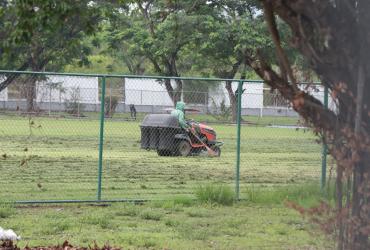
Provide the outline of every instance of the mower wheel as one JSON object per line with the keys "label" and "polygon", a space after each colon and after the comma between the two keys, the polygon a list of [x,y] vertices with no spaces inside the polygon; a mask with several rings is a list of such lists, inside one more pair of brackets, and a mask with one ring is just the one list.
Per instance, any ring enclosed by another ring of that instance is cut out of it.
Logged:
{"label": "mower wheel", "polygon": [[173,155],[171,151],[167,150],[157,150],[157,154],[160,156],[172,156]]}
{"label": "mower wheel", "polygon": [[188,141],[182,140],[181,140],[178,145],[177,150],[177,155],[182,156],[186,156],[190,155],[190,153],[192,148]]}
{"label": "mower wheel", "polygon": [[221,148],[217,146],[214,146],[210,148],[215,152],[217,157],[220,157],[221,155]]}

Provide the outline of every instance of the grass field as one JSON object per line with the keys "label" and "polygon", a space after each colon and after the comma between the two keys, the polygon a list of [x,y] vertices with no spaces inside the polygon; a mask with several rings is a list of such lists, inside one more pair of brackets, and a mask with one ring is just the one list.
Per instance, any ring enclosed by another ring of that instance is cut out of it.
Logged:
{"label": "grass field", "polygon": [[[0,181],[0,188],[5,191],[0,194],[0,200],[53,199],[94,199],[96,194],[98,167],[98,142],[99,124],[98,120],[33,118],[31,122],[28,118],[1,116],[0,139],[1,160],[0,171],[7,178]],[[225,144],[222,148],[221,158],[191,157],[158,157],[155,151],[147,151],[140,149],[140,133],[139,122],[108,120],[105,125],[103,188],[102,197],[106,199],[127,198],[143,198],[160,199],[172,197],[177,194],[191,195],[195,187],[203,183],[214,182],[232,185],[235,181],[236,139],[236,127],[232,125],[212,125],[217,132],[218,136]],[[320,147],[311,133],[300,130],[264,127],[242,126],[241,163],[241,187],[242,199],[247,186],[253,183],[262,185],[291,184],[310,181],[320,181]]]}
{"label": "grass field", "polygon": [[164,202],[154,202],[141,205],[125,204],[116,204],[106,207],[68,205],[13,208],[5,217],[0,219],[2,227],[15,229],[23,238],[19,245],[41,246],[60,244],[65,240],[77,245],[85,246],[90,245],[95,241],[100,245],[107,243],[127,249],[333,249],[333,244],[295,212],[279,204],[258,204],[247,202],[241,202],[232,206],[220,206],[216,205],[191,203],[184,199]]}
{"label": "grass field", "polygon": [[[156,152],[141,150],[139,122],[116,120],[107,120],[105,126],[104,162],[102,199],[138,198],[164,200],[140,205],[116,204],[109,207],[100,207],[72,205],[30,208],[4,208],[3,217],[0,209],[1,227],[10,227],[21,232],[30,244],[55,244],[69,238],[73,244],[86,244],[95,239],[101,244],[108,241],[115,245],[128,246],[132,248],[207,249],[244,249],[253,248],[300,249],[304,247],[312,247],[316,249],[328,248],[324,239],[310,234],[315,231],[295,212],[283,206],[283,200],[287,197],[276,195],[263,201],[261,191],[274,194],[271,190],[282,188],[289,190],[312,183],[318,189],[320,178],[320,146],[311,132],[300,130],[246,125],[242,126],[241,165],[241,198],[247,200],[229,207],[210,205],[191,201],[197,188],[208,183],[222,184],[233,188],[235,183],[236,137],[236,127],[232,125],[213,124],[219,139],[225,142],[220,158],[192,157],[158,157]],[[34,118],[0,115],[0,201],[29,200],[96,199],[98,165],[98,143],[99,121],[92,119]],[[319,199],[317,195],[303,201],[308,204],[315,203]],[[271,124],[266,120],[261,124]]]}

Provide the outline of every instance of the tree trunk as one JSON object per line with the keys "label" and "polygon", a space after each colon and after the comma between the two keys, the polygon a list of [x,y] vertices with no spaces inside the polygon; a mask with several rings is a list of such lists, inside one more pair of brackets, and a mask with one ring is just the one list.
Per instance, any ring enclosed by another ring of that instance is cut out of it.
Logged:
{"label": "tree trunk", "polygon": [[[370,210],[368,206],[369,202],[368,201],[369,195],[367,191],[369,183],[369,162],[365,161],[367,154],[366,155],[362,152],[359,152],[357,148],[353,146],[352,151],[352,159],[357,155],[362,159],[355,164],[354,171],[354,179],[352,207],[352,217],[359,220],[359,227],[354,235],[353,241],[350,247],[353,249],[369,249],[369,232],[365,233],[362,230],[368,226],[370,222],[369,214]],[[356,100],[355,98],[356,107],[354,115],[354,131],[356,139],[360,141],[361,134],[363,105],[364,100],[365,76],[365,58],[360,54],[357,78]],[[361,42],[361,51],[365,51],[364,44],[365,43]]]}
{"label": "tree trunk", "polygon": [[369,216],[370,212],[370,204],[369,200],[370,198],[368,185],[369,181],[370,171],[368,167],[364,167],[370,165],[370,160],[368,156],[364,156],[363,160],[359,162],[354,170],[354,176],[352,206],[352,212],[351,219],[355,222],[350,231],[350,234],[354,236],[350,238],[348,249],[355,249],[362,250],[369,249],[370,247],[368,236],[369,234],[369,224],[370,220]]}
{"label": "tree trunk", "polygon": [[[336,189],[337,195],[337,207],[338,211],[342,211],[343,207],[343,171],[342,167],[338,166],[337,169]],[[338,219],[339,232],[338,243],[338,250],[343,250],[344,238],[344,222],[343,224],[344,219],[343,216],[339,216]]]}
{"label": "tree trunk", "polygon": [[36,97],[36,77],[30,77],[26,82],[26,87],[25,85],[26,93],[27,111],[29,113],[35,112],[35,107],[34,100]]}
{"label": "tree trunk", "polygon": [[172,87],[171,80],[169,79],[165,79],[164,81],[167,92],[173,102],[174,106],[176,106],[176,103],[179,101],[181,101],[182,87],[182,81],[178,79],[175,80],[175,81],[177,85],[175,89]]}
{"label": "tree trunk", "polygon": [[237,122],[237,95],[236,97],[235,93],[232,88],[232,82],[230,81],[226,81],[225,86],[226,90],[227,90],[230,102],[232,115],[232,122],[235,123]]}
{"label": "tree trunk", "polygon": [[183,85],[182,80],[178,79],[175,80],[176,84],[176,88],[175,91],[174,102],[180,101],[184,101],[182,97],[183,97]]}

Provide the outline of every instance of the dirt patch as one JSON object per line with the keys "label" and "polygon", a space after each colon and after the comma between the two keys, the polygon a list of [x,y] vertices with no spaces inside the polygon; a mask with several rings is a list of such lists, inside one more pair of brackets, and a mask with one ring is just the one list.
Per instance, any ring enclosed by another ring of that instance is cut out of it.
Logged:
{"label": "dirt patch", "polygon": [[[76,247],[72,246],[69,242],[65,241],[62,245],[53,246],[39,247],[30,247],[26,246],[23,250],[122,250],[119,248],[115,248],[108,245],[104,245],[103,247],[99,247],[96,243],[92,246],[86,247]],[[0,250],[21,250],[17,245],[10,241],[1,242],[0,240]]]}

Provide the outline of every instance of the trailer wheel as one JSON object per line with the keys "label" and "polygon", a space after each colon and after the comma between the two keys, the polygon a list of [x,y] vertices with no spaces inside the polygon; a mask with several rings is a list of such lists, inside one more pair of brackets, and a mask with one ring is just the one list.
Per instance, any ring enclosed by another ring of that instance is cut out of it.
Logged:
{"label": "trailer wheel", "polygon": [[182,156],[188,156],[190,153],[192,148],[188,141],[184,140],[181,140],[178,145],[177,148],[177,155]]}

